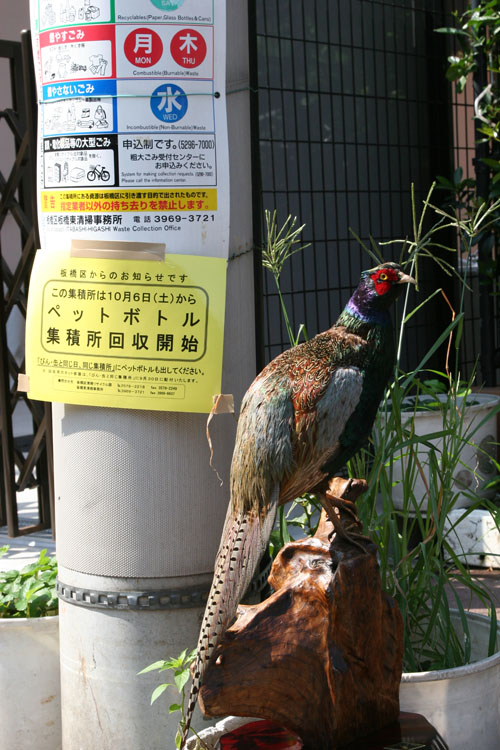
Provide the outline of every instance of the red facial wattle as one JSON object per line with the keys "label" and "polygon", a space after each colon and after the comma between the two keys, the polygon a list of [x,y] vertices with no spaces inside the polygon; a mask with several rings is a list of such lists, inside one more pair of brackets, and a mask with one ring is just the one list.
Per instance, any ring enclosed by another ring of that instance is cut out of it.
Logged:
{"label": "red facial wattle", "polygon": [[391,288],[393,284],[398,282],[399,278],[397,271],[390,268],[383,268],[378,270],[370,276],[373,281],[376,293],[380,296],[385,295]]}

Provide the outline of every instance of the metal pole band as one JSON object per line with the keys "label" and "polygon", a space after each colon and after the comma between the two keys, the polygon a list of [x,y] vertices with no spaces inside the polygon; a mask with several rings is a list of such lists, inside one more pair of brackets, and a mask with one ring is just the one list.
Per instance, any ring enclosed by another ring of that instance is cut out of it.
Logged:
{"label": "metal pole band", "polygon": [[[69,585],[57,578],[57,596],[62,600],[79,606],[103,609],[147,611],[179,609],[202,606],[206,603],[209,592],[209,587],[205,589],[198,588],[140,592],[126,591],[122,592],[112,591],[93,590]],[[266,560],[263,568],[254,577],[246,593],[246,598],[259,593],[265,587],[272,562],[271,560]]]}
{"label": "metal pole band", "polygon": [[92,590],[68,585],[57,579],[57,596],[62,600],[79,606],[103,609],[148,611],[187,608],[204,605],[208,597],[209,589],[185,589],[139,592],[128,591],[122,592],[112,591]]}

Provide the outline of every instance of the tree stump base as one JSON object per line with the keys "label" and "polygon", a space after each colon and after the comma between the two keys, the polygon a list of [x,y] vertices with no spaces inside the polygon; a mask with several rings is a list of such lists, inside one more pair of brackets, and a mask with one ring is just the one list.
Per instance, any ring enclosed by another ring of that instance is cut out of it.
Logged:
{"label": "tree stump base", "polygon": [[[200,694],[200,706],[207,716],[253,716],[271,720],[297,733],[309,750],[330,750],[347,744],[397,720],[399,713],[399,687],[402,669],[403,629],[401,614],[395,602],[382,591],[375,545],[360,533],[360,524],[353,517],[354,502],[365,487],[364,482],[333,479],[328,490],[329,513],[337,515],[332,525],[324,510],[315,536],[286,544],[276,557],[268,580],[275,592],[260,604],[239,608],[237,620],[227,631],[212,656]],[[339,533],[339,525],[348,518],[346,533]],[[355,526],[355,539],[348,538]]]}

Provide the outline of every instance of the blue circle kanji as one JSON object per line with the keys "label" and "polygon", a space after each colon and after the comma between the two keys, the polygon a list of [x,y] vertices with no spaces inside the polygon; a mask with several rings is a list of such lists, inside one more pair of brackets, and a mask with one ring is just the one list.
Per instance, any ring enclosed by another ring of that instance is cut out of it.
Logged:
{"label": "blue circle kanji", "polygon": [[167,123],[174,123],[182,119],[186,113],[188,106],[188,100],[184,91],[178,85],[171,83],[166,83],[157,87],[152,94],[150,103],[151,109],[156,118]]}

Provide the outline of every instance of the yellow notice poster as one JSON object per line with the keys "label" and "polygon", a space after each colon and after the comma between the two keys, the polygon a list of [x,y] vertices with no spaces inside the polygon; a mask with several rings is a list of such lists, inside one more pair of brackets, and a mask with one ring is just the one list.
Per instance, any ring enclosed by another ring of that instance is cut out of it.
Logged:
{"label": "yellow notice poster", "polygon": [[29,294],[26,336],[26,371],[29,397],[38,400],[126,408],[208,413],[212,407],[214,394],[220,393],[222,365],[226,270],[226,259],[185,255],[167,255],[165,260],[130,260],[72,257],[69,253],[38,251],[33,268]]}

